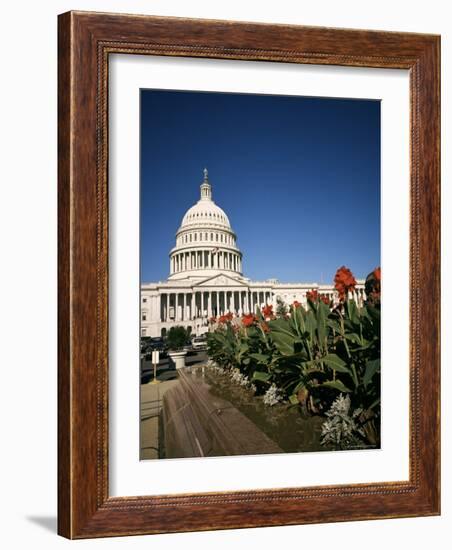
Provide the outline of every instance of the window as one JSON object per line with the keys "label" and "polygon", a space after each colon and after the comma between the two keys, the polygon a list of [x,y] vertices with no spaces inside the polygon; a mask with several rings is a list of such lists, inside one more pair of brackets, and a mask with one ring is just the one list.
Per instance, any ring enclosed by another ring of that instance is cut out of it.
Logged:
{"label": "window", "polygon": [[143,297],[142,301],[144,302],[142,303],[147,303],[147,298],[145,297]]}
{"label": "window", "polygon": [[142,321],[147,321],[147,312],[143,311],[142,314]]}
{"label": "window", "polygon": [[141,331],[141,336],[146,336],[147,330],[146,328],[142,328]]}

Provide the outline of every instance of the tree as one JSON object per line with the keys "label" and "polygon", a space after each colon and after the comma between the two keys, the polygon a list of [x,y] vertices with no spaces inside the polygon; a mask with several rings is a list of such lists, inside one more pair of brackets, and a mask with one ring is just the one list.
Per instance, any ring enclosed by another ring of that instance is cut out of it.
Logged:
{"label": "tree", "polygon": [[182,326],[174,326],[169,329],[167,336],[167,344],[169,349],[173,351],[179,350],[183,348],[187,344],[190,342],[191,326],[187,329]]}
{"label": "tree", "polygon": [[288,314],[288,309],[286,305],[282,299],[278,296],[276,300],[277,304],[276,309],[276,315],[279,317],[284,317]]}

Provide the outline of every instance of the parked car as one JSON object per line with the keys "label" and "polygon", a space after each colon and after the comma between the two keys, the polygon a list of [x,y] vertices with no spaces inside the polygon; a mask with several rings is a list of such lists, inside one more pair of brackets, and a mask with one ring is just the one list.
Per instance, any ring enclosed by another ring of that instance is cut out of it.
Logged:
{"label": "parked car", "polygon": [[206,336],[202,335],[200,336],[194,337],[192,341],[192,346],[194,350],[199,351],[207,349],[207,341]]}

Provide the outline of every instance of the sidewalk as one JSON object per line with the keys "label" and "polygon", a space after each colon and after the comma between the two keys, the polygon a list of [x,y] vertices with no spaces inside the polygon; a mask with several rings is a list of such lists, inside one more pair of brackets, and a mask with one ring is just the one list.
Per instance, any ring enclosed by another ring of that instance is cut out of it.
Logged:
{"label": "sidewalk", "polygon": [[159,416],[162,406],[162,399],[165,392],[179,383],[179,379],[175,378],[170,380],[163,381],[158,384],[150,384],[152,383],[141,384],[140,427],[140,459],[154,459],[159,458]]}

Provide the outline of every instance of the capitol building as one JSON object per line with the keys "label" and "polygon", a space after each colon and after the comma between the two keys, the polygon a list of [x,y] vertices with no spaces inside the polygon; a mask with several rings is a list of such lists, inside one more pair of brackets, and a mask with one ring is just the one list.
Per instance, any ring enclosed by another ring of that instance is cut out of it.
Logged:
{"label": "capitol building", "polygon": [[[200,198],[197,203],[187,210],[177,231],[175,245],[169,253],[169,275],[166,281],[145,283],[141,284],[141,336],[163,337],[170,327],[177,325],[191,328],[193,334],[199,335],[208,331],[210,318],[230,312],[239,315],[256,312],[256,306],[260,307],[272,303],[275,311],[278,299],[289,305],[296,301],[306,306],[306,293],[313,289],[337,301],[337,294],[333,286],[314,283],[282,283],[275,279],[263,281],[252,281],[243,274],[243,256],[227,215],[213,200],[207,169],[204,169],[204,178],[200,186]],[[356,289],[358,303],[364,300],[364,281],[359,280]]]}

